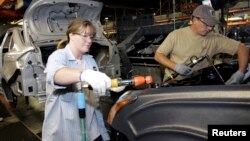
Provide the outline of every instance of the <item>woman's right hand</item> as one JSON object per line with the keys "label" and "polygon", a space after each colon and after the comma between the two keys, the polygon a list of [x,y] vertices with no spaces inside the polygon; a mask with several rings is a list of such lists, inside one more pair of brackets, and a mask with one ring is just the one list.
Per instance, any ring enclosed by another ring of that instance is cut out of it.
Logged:
{"label": "woman's right hand", "polygon": [[104,96],[106,94],[106,90],[109,89],[110,89],[111,85],[111,80],[106,74],[101,72],[88,69],[84,71],[81,74],[80,78],[82,82],[84,81],[88,83],[92,87],[94,92],[95,92],[100,96]]}

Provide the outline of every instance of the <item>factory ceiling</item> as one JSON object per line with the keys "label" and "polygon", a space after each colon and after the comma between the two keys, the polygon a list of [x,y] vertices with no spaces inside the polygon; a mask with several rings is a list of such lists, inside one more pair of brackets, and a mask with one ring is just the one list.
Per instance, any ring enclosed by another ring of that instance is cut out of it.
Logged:
{"label": "factory ceiling", "polygon": [[[111,17],[115,15],[115,16],[132,15],[138,15],[143,14],[156,13],[161,11],[161,8],[168,9],[173,6],[172,5],[172,0],[96,0],[104,3],[104,9],[103,7],[102,17],[106,17],[107,16]],[[22,18],[26,8],[27,8],[31,1],[32,0],[0,0],[0,23],[4,23],[18,20]],[[176,0],[176,5],[178,9],[178,5],[189,2],[198,2],[201,0]]]}
{"label": "factory ceiling", "polygon": [[[191,11],[194,10],[187,5],[193,3],[197,4],[201,4],[201,0],[97,0],[95,1],[100,1],[104,3],[104,5],[102,13],[101,18],[108,17],[110,17],[110,19],[115,18],[120,16],[131,15],[136,15],[149,14],[155,13],[153,14],[159,15],[173,12],[173,7],[175,7],[175,11],[182,11],[189,10]],[[16,21],[22,19],[24,13],[26,8],[27,8],[32,0],[0,0],[0,23],[7,23],[12,21]],[[226,0],[212,0],[218,3],[218,1],[228,1]],[[242,1],[240,0],[229,0],[232,1]]]}

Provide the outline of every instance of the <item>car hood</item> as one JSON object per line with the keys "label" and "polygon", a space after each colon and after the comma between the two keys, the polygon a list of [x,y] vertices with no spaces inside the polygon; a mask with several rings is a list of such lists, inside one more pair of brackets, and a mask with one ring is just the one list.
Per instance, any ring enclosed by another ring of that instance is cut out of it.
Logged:
{"label": "car hood", "polygon": [[103,5],[103,3],[95,1],[89,0],[52,0],[54,1],[48,0],[33,0],[25,12],[23,25],[24,33],[24,38],[26,42],[31,43],[54,42],[52,41],[58,40],[62,38],[66,35],[66,32],[69,22],[77,17],[82,17],[83,19],[91,21],[95,25],[97,29],[97,37],[102,35],[102,31],[100,20],[100,15]]}

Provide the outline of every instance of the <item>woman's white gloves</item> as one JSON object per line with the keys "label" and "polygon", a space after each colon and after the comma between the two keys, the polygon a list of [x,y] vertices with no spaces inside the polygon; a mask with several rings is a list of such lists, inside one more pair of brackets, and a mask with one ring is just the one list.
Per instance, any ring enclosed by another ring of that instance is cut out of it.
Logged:
{"label": "woman's white gloves", "polygon": [[192,68],[184,64],[176,64],[175,68],[174,69],[175,71],[181,75],[187,75],[191,74]]}
{"label": "woman's white gloves", "polygon": [[82,82],[84,81],[88,83],[92,87],[94,92],[98,94],[100,96],[104,96],[106,94],[106,90],[111,88],[111,80],[106,74],[101,72],[88,69],[84,71],[81,74],[80,78]]}

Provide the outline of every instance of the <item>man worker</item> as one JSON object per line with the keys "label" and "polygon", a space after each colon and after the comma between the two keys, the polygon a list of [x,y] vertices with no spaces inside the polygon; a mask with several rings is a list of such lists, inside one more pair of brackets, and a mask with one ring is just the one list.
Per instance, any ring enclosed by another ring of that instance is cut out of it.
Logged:
{"label": "man worker", "polygon": [[170,77],[173,72],[177,72],[182,79],[190,75],[192,71],[201,69],[210,66],[210,62],[205,59],[201,62],[196,65],[192,68],[187,65],[189,63],[192,56],[200,57],[205,55],[211,58],[215,55],[219,53],[224,53],[232,55],[237,54],[238,58],[239,66],[238,70],[236,71],[226,83],[227,84],[240,84],[243,80],[246,69],[248,64],[249,58],[249,49],[242,43],[233,39],[231,39],[221,34],[213,32],[214,26],[219,23],[214,14],[214,11],[212,7],[205,5],[200,5],[193,11],[192,16],[192,23],[190,26],[182,28],[175,30],[170,33],[159,47],[156,52],[154,57],[156,61],[166,67],[167,78]]}

